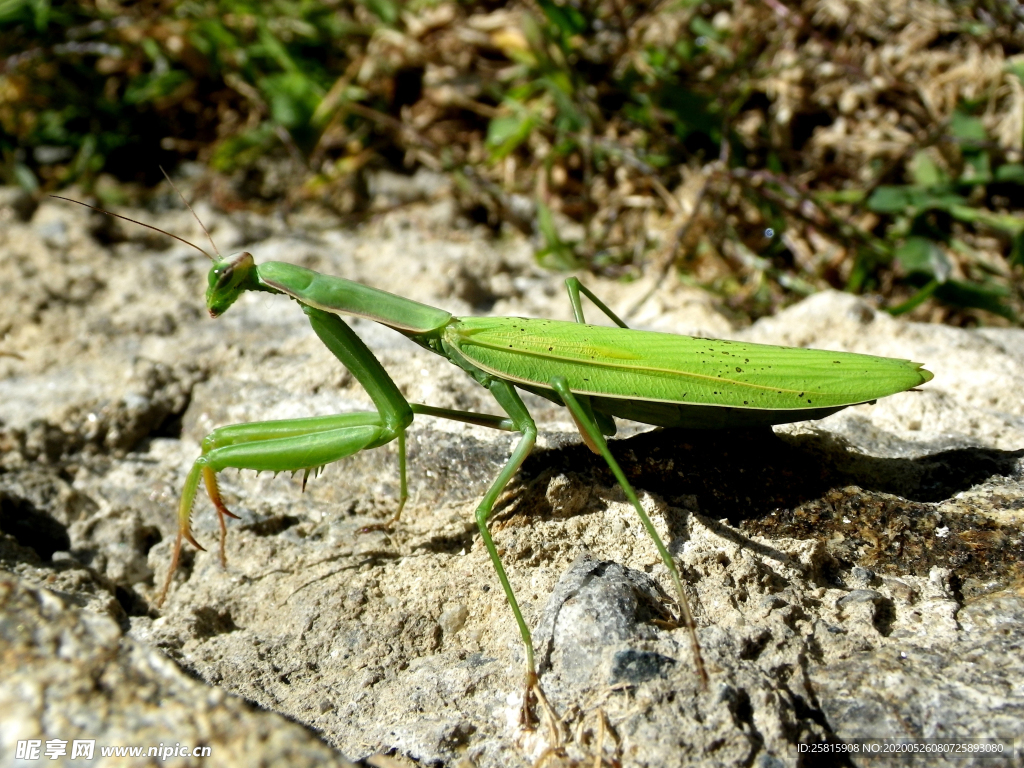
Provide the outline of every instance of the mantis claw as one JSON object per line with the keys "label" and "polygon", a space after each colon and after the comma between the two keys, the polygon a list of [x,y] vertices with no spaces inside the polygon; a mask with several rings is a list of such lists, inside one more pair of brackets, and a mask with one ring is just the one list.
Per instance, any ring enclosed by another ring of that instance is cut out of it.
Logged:
{"label": "mantis claw", "polygon": [[[203,469],[203,479],[208,494],[217,511],[220,530],[219,555],[222,567],[226,567],[226,540],[227,530],[225,518],[241,519],[226,507],[221,497],[216,477],[216,471],[206,465]],[[194,540],[189,535],[189,541],[194,544]],[[196,544],[197,548],[203,549]]]}
{"label": "mantis claw", "polygon": [[[176,571],[179,562],[183,538],[185,534],[179,531],[174,545],[172,557],[164,583],[155,601],[156,608],[159,608],[163,606],[170,588],[171,582]],[[190,542],[195,546],[200,546],[195,543],[190,534],[188,534]]]}
{"label": "mantis claw", "polygon": [[186,540],[199,551],[206,551],[204,547],[199,544],[193,536],[190,530],[179,531],[178,538],[179,543],[182,539]]}
{"label": "mantis claw", "polygon": [[203,477],[205,486],[209,497],[217,510],[218,514],[229,517],[233,519],[240,519],[240,517],[231,512],[226,506],[222,499],[216,477],[216,472],[211,468],[207,466],[203,468]]}

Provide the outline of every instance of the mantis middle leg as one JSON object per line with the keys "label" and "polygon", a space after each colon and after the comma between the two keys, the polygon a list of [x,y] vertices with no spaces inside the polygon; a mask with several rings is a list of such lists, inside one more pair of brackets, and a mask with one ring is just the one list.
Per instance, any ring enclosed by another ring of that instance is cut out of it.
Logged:
{"label": "mantis middle leg", "polygon": [[531,635],[487,525],[498,497],[534,447],[537,434],[536,424],[512,385],[502,380],[492,379],[487,388],[512,421],[521,438],[505,466],[491,485],[476,509],[475,517],[483,540],[519,628],[525,649],[527,670],[523,709],[524,722],[529,720],[529,692],[537,686],[537,677],[534,659],[534,651]]}

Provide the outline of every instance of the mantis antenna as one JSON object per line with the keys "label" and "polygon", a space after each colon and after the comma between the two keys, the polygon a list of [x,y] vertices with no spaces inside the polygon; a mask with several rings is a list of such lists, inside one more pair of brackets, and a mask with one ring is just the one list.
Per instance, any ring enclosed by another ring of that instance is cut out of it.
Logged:
{"label": "mantis antenna", "polygon": [[79,201],[69,198],[57,195],[48,195],[51,197],[80,205],[109,216],[121,219],[136,224],[165,235],[172,238],[197,250],[205,255],[211,261],[216,262],[216,259],[203,249],[195,244],[162,229],[104,209]]}
{"label": "mantis antenna", "polygon": [[195,212],[182,193],[180,192],[163,167],[159,166],[162,173],[172,188],[174,190],[193,216],[207,237],[216,254],[221,255],[219,250],[213,240],[211,235],[201,220]]}
{"label": "mantis antenna", "polygon": [[[212,262],[218,262],[215,258],[199,246],[176,235],[159,228],[113,212],[73,199],[57,195],[49,195],[50,197],[74,203],[112,217],[118,218],[160,233],[191,247],[202,253]],[[209,240],[214,251],[219,257],[220,253],[208,230],[193,209],[162,167],[160,169],[168,182],[191,213]]]}

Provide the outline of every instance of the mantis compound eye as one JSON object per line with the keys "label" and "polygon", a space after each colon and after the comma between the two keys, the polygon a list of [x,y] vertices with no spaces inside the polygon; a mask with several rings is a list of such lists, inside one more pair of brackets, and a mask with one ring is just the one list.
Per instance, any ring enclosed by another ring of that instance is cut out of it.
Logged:
{"label": "mantis compound eye", "polygon": [[234,274],[234,268],[233,264],[229,264],[217,272],[217,279],[214,287],[219,290],[226,288],[230,283]]}

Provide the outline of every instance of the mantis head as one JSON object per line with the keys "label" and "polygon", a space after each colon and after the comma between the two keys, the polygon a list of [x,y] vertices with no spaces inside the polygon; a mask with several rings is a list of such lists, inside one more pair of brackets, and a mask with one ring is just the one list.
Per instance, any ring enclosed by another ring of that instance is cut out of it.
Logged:
{"label": "mantis head", "polygon": [[[250,253],[244,252],[230,260],[221,256],[208,230],[179,191],[179,196],[194,216],[213,246],[215,257],[197,245],[162,229],[104,209],[57,195],[50,195],[55,198],[78,204],[109,216],[127,221],[160,233],[187,245],[203,254],[213,262],[208,278],[208,288],[206,296],[206,302],[209,314],[214,318],[220,316],[231,306],[241,293],[247,290],[260,290],[260,285],[254,260]],[[174,190],[178,191],[168,175],[163,173]]]}
{"label": "mantis head", "polygon": [[259,286],[255,262],[251,254],[244,251],[232,260],[216,259],[208,275],[208,289],[206,295],[206,304],[211,317],[216,318],[225,312],[245,290],[258,290]]}

